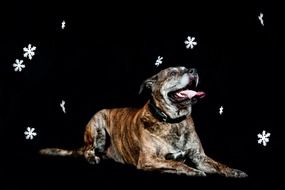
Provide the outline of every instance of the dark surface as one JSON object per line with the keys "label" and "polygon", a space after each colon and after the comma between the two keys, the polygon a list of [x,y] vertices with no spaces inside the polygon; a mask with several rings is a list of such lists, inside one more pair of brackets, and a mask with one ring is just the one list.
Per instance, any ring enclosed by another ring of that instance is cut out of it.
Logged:
{"label": "dark surface", "polygon": [[[274,188],[278,182],[279,172],[283,167],[280,150],[284,148],[284,127],[281,123],[282,102],[281,86],[283,79],[281,67],[284,63],[284,22],[279,6],[266,3],[246,4],[234,5],[221,4],[195,7],[194,5],[178,9],[159,9],[153,12],[143,10],[124,11],[120,9],[99,12],[98,6],[93,12],[88,10],[68,16],[56,16],[52,11],[47,15],[24,16],[16,11],[13,17],[2,17],[0,79],[1,121],[1,158],[5,161],[1,162],[1,189],[68,189],[76,187],[80,189],[118,188],[137,186],[149,189],[157,185],[163,189],[198,188],[251,189]],[[200,78],[200,89],[206,92],[207,96],[192,108],[197,131],[207,154],[217,160],[248,173],[248,179],[229,179],[217,176],[203,178],[169,175],[137,171],[133,167],[117,164],[111,161],[105,161],[97,166],[90,166],[82,159],[41,157],[36,153],[40,148],[49,147],[75,148],[82,146],[84,127],[94,113],[103,108],[131,106],[141,107],[147,99],[147,94],[138,95],[139,87],[143,80],[164,68],[179,65],[197,68]],[[263,129],[271,133],[270,140],[266,148],[257,143],[257,136]],[[30,43],[38,47],[31,61],[23,57],[23,49]],[[198,44],[193,50],[186,49],[184,42],[188,35],[195,36]],[[20,73],[14,72],[12,65],[16,59],[23,59],[27,67]],[[36,128],[37,135],[33,141],[25,140],[24,132],[28,126]],[[157,69],[154,64],[158,56],[163,56],[163,64]],[[59,105],[62,99],[66,101],[67,114],[63,113]],[[262,27],[257,17],[263,11],[265,26]],[[222,104],[224,108],[224,115],[219,115],[218,110]],[[66,28],[62,31],[61,26],[62,19],[66,21]]]}

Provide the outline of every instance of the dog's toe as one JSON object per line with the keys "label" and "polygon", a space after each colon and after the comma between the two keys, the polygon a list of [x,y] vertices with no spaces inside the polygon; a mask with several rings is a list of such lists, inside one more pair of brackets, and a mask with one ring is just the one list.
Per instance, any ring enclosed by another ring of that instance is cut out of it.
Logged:
{"label": "dog's toe", "polygon": [[244,172],[239,170],[237,172],[237,176],[236,177],[240,178],[244,178],[249,176]]}
{"label": "dog's toe", "polygon": [[243,178],[248,177],[248,175],[244,172],[240,170],[236,169],[231,169],[233,170],[229,173],[225,175],[228,177]]}
{"label": "dog's toe", "polygon": [[206,173],[200,170],[195,169],[193,172],[193,175],[196,176],[206,176]]}
{"label": "dog's toe", "polygon": [[205,172],[201,171],[200,171],[198,175],[198,176],[202,176],[203,177],[207,176]]}

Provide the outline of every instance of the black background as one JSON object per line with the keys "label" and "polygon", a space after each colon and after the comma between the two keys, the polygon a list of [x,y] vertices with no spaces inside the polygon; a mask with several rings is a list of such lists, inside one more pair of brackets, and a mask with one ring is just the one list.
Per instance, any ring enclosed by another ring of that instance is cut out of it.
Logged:
{"label": "black background", "polygon": [[[280,6],[269,3],[207,4],[200,6],[189,3],[178,7],[166,8],[157,6],[151,10],[139,5],[128,8],[89,6],[79,7],[69,14],[59,14],[50,10],[45,14],[17,9],[1,18],[1,62],[0,66],[1,130],[1,156],[4,160],[1,165],[1,189],[66,189],[76,187],[81,188],[151,188],[157,186],[164,188],[203,188],[248,189],[277,188],[283,166],[280,154],[284,144],[284,126],[280,123],[282,114],[281,89],[284,59],[284,34],[282,12]],[[194,106],[192,114],[205,151],[211,157],[232,167],[240,169],[248,173],[248,179],[232,179],[216,176],[202,178],[170,175],[138,171],[133,167],[106,161],[97,166],[88,165],[83,159],[41,157],[36,153],[40,148],[49,147],[75,148],[82,145],[85,126],[94,113],[103,108],[122,107],[128,106],[141,107],[147,99],[147,94],[138,95],[139,86],[144,79],[167,67],[180,65],[197,68],[200,76],[200,89],[206,92],[207,97]],[[257,136],[263,129],[271,133],[270,140],[266,147],[257,143]],[[36,46],[35,55],[31,61],[23,57],[23,48],[29,44]],[[198,44],[193,50],[186,49],[184,42],[188,36],[195,36]],[[25,140],[24,132],[28,126],[35,128],[38,135],[32,140]],[[14,72],[12,65],[16,59],[23,59],[26,67],[22,72]],[[163,64],[157,68],[154,64],[158,56],[163,56]],[[261,11],[264,15],[265,27],[260,24],[258,16]],[[62,100],[66,101],[66,114],[63,113],[59,105]],[[218,114],[221,104],[224,108],[223,116]],[[61,30],[61,23],[64,19],[66,23],[65,29]]]}

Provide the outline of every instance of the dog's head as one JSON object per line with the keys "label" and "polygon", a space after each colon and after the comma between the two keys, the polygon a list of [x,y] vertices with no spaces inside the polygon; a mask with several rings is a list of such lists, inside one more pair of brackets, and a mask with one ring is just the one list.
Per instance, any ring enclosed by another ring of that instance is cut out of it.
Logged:
{"label": "dog's head", "polygon": [[191,108],[192,104],[196,102],[200,98],[204,97],[205,93],[200,91],[196,91],[197,86],[199,82],[199,77],[197,73],[196,69],[192,68],[193,69],[188,69],[184,67],[171,67],[161,71],[157,74],[145,80],[140,89],[140,93],[145,87],[151,89],[152,97],[157,107],[173,118],[179,117],[185,115],[189,115],[191,112]]}

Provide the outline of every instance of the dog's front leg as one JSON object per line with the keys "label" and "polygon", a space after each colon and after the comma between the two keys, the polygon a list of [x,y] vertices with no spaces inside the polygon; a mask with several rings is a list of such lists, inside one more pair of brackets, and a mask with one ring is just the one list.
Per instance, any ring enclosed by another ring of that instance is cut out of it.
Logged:
{"label": "dog's front leg", "polygon": [[209,157],[205,154],[199,138],[196,132],[194,130],[189,137],[188,142],[186,145],[187,149],[186,153],[188,158],[195,164],[197,169],[201,170],[207,173],[217,173],[221,175],[223,175],[227,177],[247,177],[247,174],[239,170],[235,169],[233,169],[227,166],[216,161]]}
{"label": "dog's front leg", "polygon": [[244,172],[237,169],[234,169],[229,167],[214,160],[203,153],[201,154],[198,153],[191,156],[192,161],[196,164],[197,168],[207,173],[217,173],[223,175],[227,177],[236,177],[238,178],[247,177],[247,174]]}
{"label": "dog's front leg", "polygon": [[162,173],[167,173],[184,174],[190,176],[206,176],[206,174],[202,171],[192,168],[180,162],[175,161],[171,160],[165,160],[160,158],[152,157],[148,157],[140,157],[137,167],[139,169],[141,169],[147,171],[158,171]]}

